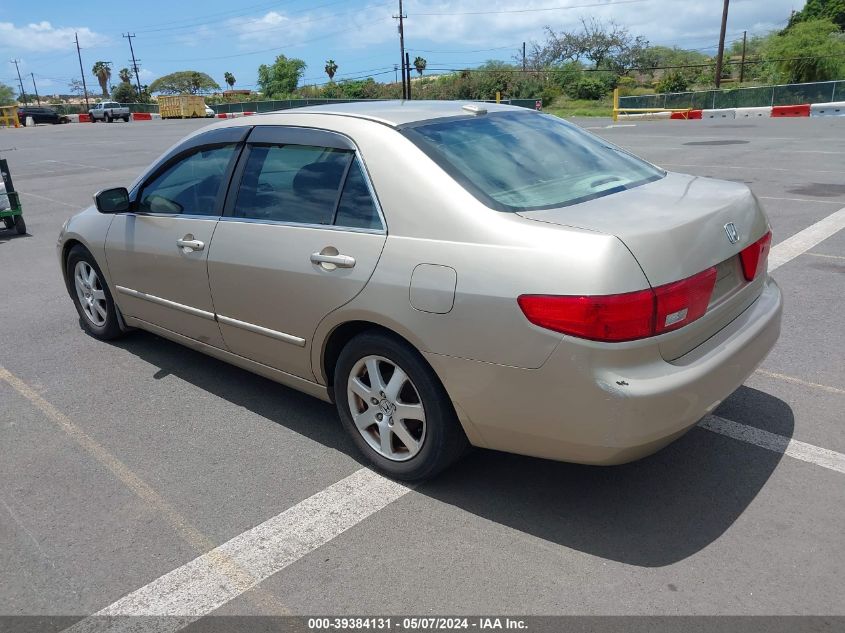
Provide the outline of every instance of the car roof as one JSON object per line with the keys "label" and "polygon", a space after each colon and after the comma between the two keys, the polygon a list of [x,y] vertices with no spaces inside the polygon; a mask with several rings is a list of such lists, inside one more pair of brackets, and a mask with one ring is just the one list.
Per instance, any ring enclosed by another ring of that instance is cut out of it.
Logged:
{"label": "car roof", "polygon": [[300,107],[263,114],[262,117],[279,117],[280,120],[271,122],[277,124],[284,124],[284,116],[296,114],[318,114],[334,116],[345,116],[370,120],[396,127],[424,121],[447,118],[477,116],[463,107],[470,106],[484,109],[488,112],[513,111],[522,112],[534,112],[526,108],[501,104],[467,101],[428,101],[420,100],[406,101],[394,100],[392,101],[371,101],[340,103]]}

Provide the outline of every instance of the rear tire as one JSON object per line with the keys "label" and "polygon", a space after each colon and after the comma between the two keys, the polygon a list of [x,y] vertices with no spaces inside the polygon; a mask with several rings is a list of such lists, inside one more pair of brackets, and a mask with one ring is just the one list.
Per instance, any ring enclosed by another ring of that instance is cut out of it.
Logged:
{"label": "rear tire", "polygon": [[351,340],[342,351],[337,362],[334,377],[334,398],[342,424],[358,448],[375,468],[390,477],[402,480],[417,481],[432,478],[456,461],[467,450],[468,442],[449,397],[435,373],[418,352],[401,339],[375,331],[362,333]]}
{"label": "rear tire", "polygon": [[127,123],[130,121],[130,116],[128,115],[123,117],[123,121]]}
{"label": "rear tire", "polygon": [[116,307],[103,274],[90,252],[82,246],[74,246],[68,255],[66,262],[66,277],[68,290],[79,315],[80,321],[86,332],[95,338],[102,340],[111,340],[121,337],[124,333],[120,327]]}
{"label": "rear tire", "polygon": [[3,219],[5,228],[8,229],[12,229],[15,225],[14,221],[14,217],[4,217]]}
{"label": "rear tire", "polygon": [[22,235],[26,233],[26,225],[24,219],[22,215],[14,216],[14,226],[16,231],[18,235]]}

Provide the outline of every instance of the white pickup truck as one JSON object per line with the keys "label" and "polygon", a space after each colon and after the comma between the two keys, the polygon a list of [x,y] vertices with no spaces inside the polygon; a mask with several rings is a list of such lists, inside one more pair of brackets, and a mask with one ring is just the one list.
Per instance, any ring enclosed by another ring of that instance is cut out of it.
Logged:
{"label": "white pickup truck", "polygon": [[96,122],[101,120],[105,122],[110,122],[116,119],[121,119],[127,123],[130,118],[130,112],[128,107],[122,106],[116,102],[102,102],[97,104],[88,111],[92,122]]}

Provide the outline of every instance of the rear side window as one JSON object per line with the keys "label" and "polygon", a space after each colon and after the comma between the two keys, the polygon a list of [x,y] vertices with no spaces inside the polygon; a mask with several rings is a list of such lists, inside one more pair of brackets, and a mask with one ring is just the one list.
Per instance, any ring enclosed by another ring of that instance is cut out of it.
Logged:
{"label": "rear side window", "polygon": [[380,228],[381,224],[371,195],[358,162],[351,151],[340,149],[292,144],[288,145],[257,145],[250,147],[234,208],[234,217],[304,224],[338,225],[359,228]]}
{"label": "rear side window", "polygon": [[379,229],[383,227],[372,196],[366,181],[361,164],[356,159],[350,168],[338,206],[335,223],[340,226],[371,229]]}
{"label": "rear side window", "polygon": [[525,211],[562,207],[635,187],[662,178],[665,172],[604,141],[554,117],[534,113],[504,112],[407,127],[403,133],[486,206],[503,211]]}
{"label": "rear side window", "polygon": [[201,149],[174,162],[152,180],[145,184],[138,199],[137,208],[138,212],[194,215],[219,215],[217,201],[221,186],[228,168],[235,154],[236,144],[228,144],[221,146]]}

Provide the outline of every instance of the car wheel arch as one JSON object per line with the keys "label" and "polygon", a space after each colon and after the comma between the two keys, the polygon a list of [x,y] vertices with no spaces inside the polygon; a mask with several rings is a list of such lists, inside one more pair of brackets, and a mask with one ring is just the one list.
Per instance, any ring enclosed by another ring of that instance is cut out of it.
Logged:
{"label": "car wheel arch", "polygon": [[325,336],[321,349],[318,369],[320,378],[324,380],[331,394],[334,377],[335,366],[342,350],[356,336],[369,331],[378,332],[398,340],[407,345],[416,352],[422,355],[420,347],[397,331],[377,322],[366,320],[350,320],[338,324]]}

